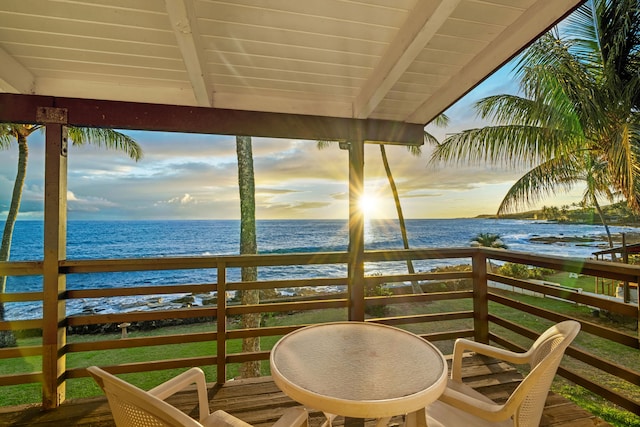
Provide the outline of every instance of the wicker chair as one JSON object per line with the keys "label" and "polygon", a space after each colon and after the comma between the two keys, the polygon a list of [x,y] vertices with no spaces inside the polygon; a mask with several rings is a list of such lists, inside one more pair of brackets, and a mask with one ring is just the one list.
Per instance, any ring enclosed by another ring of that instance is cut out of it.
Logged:
{"label": "wicker chair", "polygon": [[[573,321],[565,321],[551,327],[541,335],[526,353],[517,353],[464,339],[458,339],[455,344],[451,375],[447,388],[440,399],[426,408],[429,427],[457,426],[480,427],[488,426],[497,427],[535,427],[539,426],[547,395],[566,348],[569,346],[580,330],[580,323]],[[498,404],[463,383],[461,372],[463,354],[465,350],[471,351],[515,364],[529,364],[531,370],[504,404]]]}
{"label": "wicker chair", "polygon": [[[221,410],[209,414],[208,398],[204,372],[198,368],[192,368],[185,372],[148,391],[148,392],[134,386],[95,366],[90,366],[87,370],[105,392],[117,427],[180,427],[184,426],[191,427],[213,426],[218,427],[251,427],[251,425]],[[199,422],[163,400],[195,382],[197,388],[199,411]],[[273,427],[308,427],[307,411],[301,407],[287,409],[282,417],[275,423]]]}

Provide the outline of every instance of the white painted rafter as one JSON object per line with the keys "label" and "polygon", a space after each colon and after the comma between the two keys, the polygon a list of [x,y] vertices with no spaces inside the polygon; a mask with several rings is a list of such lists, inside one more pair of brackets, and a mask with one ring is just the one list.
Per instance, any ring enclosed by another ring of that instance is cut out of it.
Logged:
{"label": "white painted rafter", "polygon": [[576,6],[576,0],[540,0],[533,3],[531,7],[482,50],[477,53],[474,58],[435,93],[403,121],[411,123],[429,123],[439,114],[473,88],[506,62],[531,41],[541,34],[541,30],[549,28],[562,16]]}
{"label": "white painted rafter", "polygon": [[165,0],[166,7],[173,30],[194,92],[194,96],[199,106],[212,107],[212,90],[207,82],[203,50],[199,44],[200,37],[197,28],[197,19],[194,11],[193,0]]}
{"label": "white painted rafter", "polygon": [[0,48],[0,72],[0,91],[13,93],[30,94],[34,93],[35,89],[35,78],[33,74],[16,60],[16,59],[3,49]]}
{"label": "white painted rafter", "polygon": [[443,0],[436,2],[429,0],[419,0],[416,6],[410,13],[408,19],[392,42],[364,85],[363,85],[353,104],[354,118],[366,118],[370,115],[415,59],[459,4],[461,0]]}

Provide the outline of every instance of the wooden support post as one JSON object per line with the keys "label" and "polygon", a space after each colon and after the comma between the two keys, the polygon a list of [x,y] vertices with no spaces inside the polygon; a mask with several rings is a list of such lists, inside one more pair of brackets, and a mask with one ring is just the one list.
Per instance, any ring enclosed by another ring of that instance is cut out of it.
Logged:
{"label": "wooden support post", "polygon": [[360,137],[348,143],[349,151],[349,258],[348,271],[349,321],[364,321],[364,230],[364,215],[359,206],[359,202],[364,190],[364,142]]}
{"label": "wooden support post", "polygon": [[44,196],[44,251],[43,274],[43,353],[42,357],[43,383],[43,408],[48,409],[58,407],[65,399],[65,384],[66,356],[62,351],[66,343],[66,331],[65,327],[66,309],[65,300],[60,298],[66,289],[66,276],[59,273],[59,261],[66,259],[67,191],[67,129],[61,124],[47,124],[46,128]]}
{"label": "wooden support post", "polygon": [[217,272],[217,285],[216,289],[217,293],[217,310],[216,314],[217,336],[217,377],[216,382],[223,385],[226,381],[226,334],[227,330],[226,301],[226,264],[222,261],[218,261]]}
{"label": "wooden support post", "polygon": [[638,310],[637,313],[636,324],[638,325],[636,329],[637,333],[638,343],[638,347],[636,348],[640,348],[640,276],[636,276],[637,292],[637,297],[636,305]]}
{"label": "wooden support post", "polygon": [[483,251],[480,248],[472,258],[473,280],[473,299],[474,321],[474,338],[476,342],[489,344],[488,309],[487,265],[487,259]]}

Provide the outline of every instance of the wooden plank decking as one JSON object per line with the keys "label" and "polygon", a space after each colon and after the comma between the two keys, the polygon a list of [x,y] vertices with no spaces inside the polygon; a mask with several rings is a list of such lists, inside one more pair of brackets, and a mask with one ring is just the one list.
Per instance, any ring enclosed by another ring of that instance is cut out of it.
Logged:
{"label": "wooden plank decking", "polygon": [[[284,408],[298,405],[281,392],[269,377],[254,379],[231,381],[221,386],[212,386],[209,391],[210,408],[215,409],[222,409],[257,427],[268,427],[281,415]],[[28,406],[17,408],[0,408],[0,426],[82,426],[101,427],[114,426],[107,402],[103,397],[68,401],[54,411],[42,412],[38,406]],[[493,360],[485,360],[479,357],[467,357],[464,362],[465,381],[495,401],[503,402],[521,379],[521,375],[510,365]],[[551,393],[547,399],[541,425],[545,427],[582,427],[593,426],[604,427],[609,425],[561,396]],[[184,391],[167,400],[192,416],[197,416],[197,405],[194,391]],[[311,412],[310,417],[310,427],[317,427],[325,420],[319,412]],[[339,416],[333,424],[339,426],[345,421]]]}

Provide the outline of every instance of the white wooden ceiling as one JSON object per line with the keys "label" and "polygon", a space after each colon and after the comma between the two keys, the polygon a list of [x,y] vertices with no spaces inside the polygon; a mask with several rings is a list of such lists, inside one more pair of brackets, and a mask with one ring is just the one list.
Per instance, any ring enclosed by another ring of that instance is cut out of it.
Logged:
{"label": "white wooden ceiling", "polygon": [[352,118],[372,118],[426,124],[582,1],[576,0],[142,0],[0,0],[0,92],[196,106]]}

